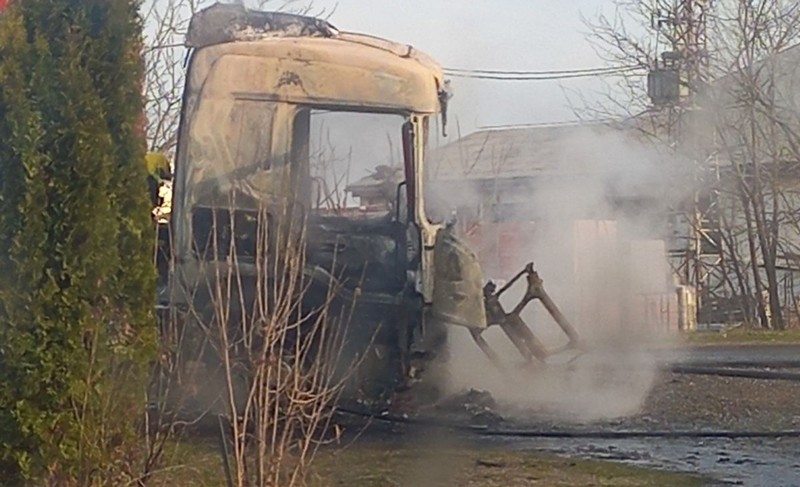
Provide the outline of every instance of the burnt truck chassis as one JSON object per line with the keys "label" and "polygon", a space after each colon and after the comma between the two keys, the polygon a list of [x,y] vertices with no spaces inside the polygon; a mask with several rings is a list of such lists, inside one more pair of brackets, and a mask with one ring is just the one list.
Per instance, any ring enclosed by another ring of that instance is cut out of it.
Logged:
{"label": "burnt truck chassis", "polygon": [[[429,119],[445,113],[449,96],[440,66],[413,48],[366,36],[339,32],[325,21],[286,14],[255,12],[233,5],[216,5],[198,13],[191,21],[186,45],[191,49],[178,141],[172,220],[174,258],[169,280],[169,306],[203,308],[208,300],[191,288],[214,277],[207,271],[225,263],[227,256],[209,255],[207,243],[214,218],[234,222],[267,204],[289,216],[294,205],[304,209],[303,225],[306,238],[304,274],[311,278],[311,291],[301,296],[305,309],[314,310],[333,284],[336,289],[336,307],[352,307],[344,354],[379,357],[381,364],[360,366],[360,372],[378,371],[370,377],[355,376],[351,383],[366,396],[384,395],[386,391],[424,390],[421,384],[431,384],[435,394],[435,369],[445,360],[447,325],[465,326],[488,357],[500,367],[504,363],[480,335],[487,326],[499,325],[528,363],[541,362],[561,350],[547,351],[520,316],[530,301],[540,300],[570,340],[564,348],[577,348],[578,335],[545,291],[531,263],[499,291],[492,282],[483,285],[476,256],[452,233],[453,227],[431,223],[424,211],[424,157]],[[314,106],[369,112],[404,114],[403,147],[405,181],[398,184],[393,211],[379,218],[352,219],[310,212],[302,188],[308,187],[308,163],[300,129],[307,131],[307,123],[299,123]],[[217,121],[230,119],[235,102],[264,105],[272,133],[265,163],[245,165],[224,157],[227,140]],[[502,294],[525,275],[528,286],[524,298],[508,313],[499,302]],[[251,245],[244,236],[231,233],[232,245]],[[245,284],[243,301],[255,300],[255,291]],[[233,263],[234,273],[241,274],[246,267]],[[218,198],[227,191],[231,200]],[[238,71],[256,75],[238,76]]]}
{"label": "burnt truck chassis", "polygon": [[[331,334],[341,336],[342,348],[337,354],[340,358],[335,366],[339,378],[347,376],[342,396],[345,401],[377,406],[398,403],[397,393],[413,393],[413,402],[428,402],[439,397],[435,376],[424,373],[443,359],[447,331],[439,321],[423,324],[426,307],[406,273],[419,259],[419,251],[410,241],[406,225],[395,216],[388,215],[355,220],[332,214],[318,214],[304,218],[303,267],[288,272],[300,271],[304,275],[303,282],[295,291],[295,299],[309,323],[323,308],[334,326],[342,327]],[[264,232],[263,225],[242,223],[264,221],[248,211],[213,208],[195,208],[193,221],[194,233],[193,252],[198,260],[212,266],[223,263],[234,253],[239,267],[233,274],[237,285],[229,289],[225,305],[229,315],[232,337],[236,334],[235,323],[253,321],[258,305],[261,279],[276,280],[282,272],[260,276],[252,271],[257,255],[268,257],[265,251],[259,252],[261,242],[257,236]],[[188,340],[205,340],[203,333],[191,337],[192,329],[207,329],[215,319],[215,283],[195,288],[190,306],[178,311],[177,326],[190,332]],[[210,353],[199,357],[194,366],[202,365],[206,379],[214,375],[216,355]],[[218,382],[204,386],[211,389],[222,386]],[[170,321],[170,312],[161,314],[165,322]],[[171,303],[165,302],[161,306],[168,312]],[[261,265],[273,269],[271,264]]]}
{"label": "burnt truck chassis", "polygon": [[[418,250],[410,249],[406,227],[395,218],[386,218],[358,221],[337,217],[325,217],[309,220],[308,265],[326,271],[325,286],[334,274],[345,302],[355,303],[350,326],[347,355],[364,353],[370,346],[381,347],[395,372],[372,378],[380,395],[408,390],[422,380],[428,368],[441,366],[447,357],[447,333],[445,328],[422,329],[424,305],[406,278],[406,272],[418,257]],[[498,326],[518,350],[526,365],[545,364],[550,357],[572,350],[581,351],[582,345],[577,331],[546,291],[542,279],[531,262],[499,289],[493,281],[488,281],[483,287],[483,303],[489,327]],[[533,301],[539,301],[569,340],[563,345],[551,350],[535,335],[521,315]],[[472,338],[495,367],[506,371],[510,364],[495,351],[483,337],[484,328],[469,328]],[[504,308],[500,298],[524,277],[526,288],[519,302],[509,312]],[[417,386],[416,395],[437,395],[437,385],[425,380],[425,387]],[[435,369],[429,378],[434,381],[439,378]],[[399,197],[394,204],[395,209],[401,203]]]}
{"label": "burnt truck chassis", "polygon": [[[423,363],[437,356],[444,335],[443,331],[426,330],[424,341],[412,335],[422,327],[423,304],[408,279],[406,272],[418,257],[416,251],[410,250],[406,226],[399,219],[383,217],[354,220],[338,216],[318,216],[307,219],[306,265],[316,284],[307,297],[309,310],[323,299],[331,287],[335,287],[334,315],[350,305],[349,318],[344,324],[346,337],[341,355],[346,358],[357,357],[360,364],[354,371],[348,388],[359,401],[377,401],[390,400],[394,391],[408,389],[426,367]],[[353,365],[351,360],[341,364],[345,368]],[[439,340],[430,340],[437,335]]]}
{"label": "burnt truck chassis", "polygon": [[[439,380],[447,355],[447,330],[440,322],[423,320],[426,307],[408,279],[406,271],[413,267],[419,256],[419,249],[414,249],[406,227],[396,215],[353,220],[342,216],[320,215],[306,219],[305,272],[311,283],[298,298],[306,312],[312,314],[333,288],[332,315],[349,314],[341,356],[349,358],[358,357],[359,366],[350,371],[345,399],[378,407],[388,404],[426,404],[440,399]],[[529,264],[500,289],[490,280],[483,287],[483,303],[489,327],[498,326],[514,345],[527,365],[545,364],[549,357],[570,350],[581,350],[579,334],[547,293],[533,263]],[[568,338],[566,345],[550,350],[538,339],[521,315],[532,301],[539,301]],[[469,328],[473,340],[495,366],[506,371],[512,361],[501,357],[481,335],[487,328]],[[234,317],[243,312],[237,303],[254,303],[256,290],[251,279],[243,279],[242,296],[231,297]],[[524,277],[526,289],[518,304],[508,312],[500,302],[501,297]],[[256,255],[254,231],[244,231],[232,236],[241,255]],[[198,293],[194,298],[202,311],[212,299]],[[196,252],[206,259],[214,260],[206,248],[195,242]],[[351,360],[340,364],[346,369],[355,362]],[[212,211],[196,213],[210,219]]]}

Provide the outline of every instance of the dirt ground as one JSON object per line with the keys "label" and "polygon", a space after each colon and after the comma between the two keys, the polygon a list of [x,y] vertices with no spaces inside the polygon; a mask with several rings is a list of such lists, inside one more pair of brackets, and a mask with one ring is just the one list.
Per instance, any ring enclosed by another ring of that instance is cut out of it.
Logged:
{"label": "dirt ground", "polygon": [[[741,430],[757,431],[800,430],[800,381],[758,379],[673,373],[669,369],[670,360],[666,359],[657,373],[641,407],[624,418],[586,422],[568,421],[551,411],[530,408],[531,416],[518,420],[513,418],[514,413],[500,413],[517,426],[550,427],[563,429],[600,428],[647,430]],[[712,367],[751,370],[800,372],[800,368],[784,368],[779,364],[793,361],[800,365],[800,345],[756,345],[724,347],[694,347],[682,355],[675,355],[679,364],[689,368],[694,364],[713,363]],[[616,380],[623,380],[627,373],[615,370]],[[742,363],[761,363],[762,367],[738,365]],[[591,404],[592,396],[580,397]],[[595,386],[598,391],[605,386]]]}
{"label": "dirt ground", "polygon": [[[525,427],[599,431],[720,431],[775,432],[800,429],[800,382],[678,374],[661,370],[640,411],[625,418],[573,424],[546,419],[541,422],[532,421]],[[800,440],[794,435],[772,438],[638,438],[599,440],[589,439],[532,439],[507,442],[521,448],[531,448],[576,458],[604,459],[667,470],[698,473],[714,480],[714,485],[800,486]],[[800,357],[800,347],[775,346],[774,353],[770,354],[771,346],[753,346],[724,349],[715,346],[711,354],[700,348],[691,352],[690,360],[741,361],[783,361]]]}
{"label": "dirt ground", "polygon": [[[586,421],[566,421],[550,408],[520,418],[506,417],[508,423],[497,427],[554,431],[577,431],[602,432],[606,431],[773,432],[800,429],[800,382],[681,374],[670,372],[667,366],[657,374],[651,390],[638,410],[623,418]],[[605,460],[675,472],[697,473],[709,478],[714,485],[755,485],[800,486],[800,440],[794,435],[772,438],[625,438],[609,439],[587,438],[493,438],[493,444],[510,449],[558,454],[570,458]],[[693,347],[680,357],[681,363],[688,364],[709,361],[720,367],[742,362],[775,363],[800,360],[800,345],[765,345],[759,345],[701,348]],[[770,364],[769,370],[781,370]]]}
{"label": "dirt ground", "polygon": [[716,429],[765,430],[800,429],[800,382],[705,376],[662,373],[640,414],[622,422],[635,426],[640,426],[656,429]]}
{"label": "dirt ground", "polygon": [[[515,438],[481,438],[468,447],[448,445],[425,449],[390,444],[382,435],[384,442],[372,449],[366,441],[349,452],[322,460],[325,469],[335,457],[349,466],[344,470],[325,470],[327,477],[343,485],[639,485],[775,485],[800,486],[800,461],[793,459],[800,446],[799,440],[778,438],[741,440],[688,438],[671,439],[657,438],[624,439],[620,440]],[[771,431],[800,429],[800,382],[676,374],[662,370],[640,411],[627,418],[568,424],[547,418],[511,422],[511,427],[536,429],[608,431],[622,430],[645,431]],[[397,437],[415,440],[414,433],[405,430]],[[702,475],[703,479],[691,475],[682,477],[674,472]],[[421,475],[429,484],[422,483],[413,473]]]}

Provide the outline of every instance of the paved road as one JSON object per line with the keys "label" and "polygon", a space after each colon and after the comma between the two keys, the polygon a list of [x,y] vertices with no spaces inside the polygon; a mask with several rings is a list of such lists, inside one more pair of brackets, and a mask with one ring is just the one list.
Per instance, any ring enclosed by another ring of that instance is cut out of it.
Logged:
{"label": "paved road", "polygon": [[[581,360],[589,360],[594,357],[601,362],[605,360],[613,361],[618,360],[623,360],[633,366],[639,360],[649,363],[655,362],[667,367],[671,365],[690,365],[720,367],[739,367],[746,368],[753,367],[782,368],[786,367],[800,368],[800,344],[782,345],[730,345],[690,346],[653,350],[631,348],[625,349],[606,348],[592,349],[587,353],[579,355]],[[555,364],[568,362],[574,357],[573,353],[551,357],[548,362]]]}
{"label": "paved road", "polygon": [[672,352],[658,352],[668,359],[674,353],[673,359],[677,358],[678,362],[688,364],[711,363],[730,366],[745,365],[749,363],[756,365],[779,367],[784,366],[793,366],[800,367],[800,344],[782,345],[729,345],[695,346]]}

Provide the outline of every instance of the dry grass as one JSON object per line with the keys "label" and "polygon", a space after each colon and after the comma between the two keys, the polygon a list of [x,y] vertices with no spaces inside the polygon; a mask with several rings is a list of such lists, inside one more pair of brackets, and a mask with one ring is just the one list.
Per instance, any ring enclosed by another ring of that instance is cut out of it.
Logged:
{"label": "dry grass", "polygon": [[576,486],[580,485],[613,486],[693,486],[704,485],[704,481],[696,477],[628,466],[612,462],[563,458],[538,452],[451,448],[380,448],[356,447],[356,448],[321,453],[316,466],[317,477],[315,486],[353,486],[376,487],[401,486],[472,486],[503,487],[539,485],[546,486]]}
{"label": "dry grass", "polygon": [[[538,452],[490,449],[448,448],[442,449],[358,444],[346,449],[328,448],[320,451],[313,467],[314,473],[310,487],[401,487],[468,486],[480,487],[551,486],[701,486],[707,484],[704,478],[623,465],[613,462],[564,458]],[[179,485],[187,487],[217,487],[225,485],[220,458],[213,443],[184,444],[172,449],[176,462],[185,466],[159,473],[152,484],[158,486]]]}

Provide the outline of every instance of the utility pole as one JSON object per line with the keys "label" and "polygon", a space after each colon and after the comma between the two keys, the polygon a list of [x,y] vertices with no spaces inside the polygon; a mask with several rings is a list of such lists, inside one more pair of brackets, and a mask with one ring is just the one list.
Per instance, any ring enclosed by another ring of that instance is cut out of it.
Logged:
{"label": "utility pole", "polygon": [[666,127],[668,143],[675,153],[691,161],[692,180],[694,185],[692,199],[672,217],[678,220],[684,219],[677,241],[682,243],[669,250],[673,269],[683,283],[697,290],[698,310],[714,298],[723,286],[722,251],[720,239],[718,208],[718,172],[714,156],[706,153],[715,134],[706,132],[709,123],[700,123],[704,115],[702,97],[710,78],[707,30],[707,18],[713,0],[655,0],[653,26],[656,32],[658,51],[655,64],[648,77],[648,92],[654,107],[666,115]]}

